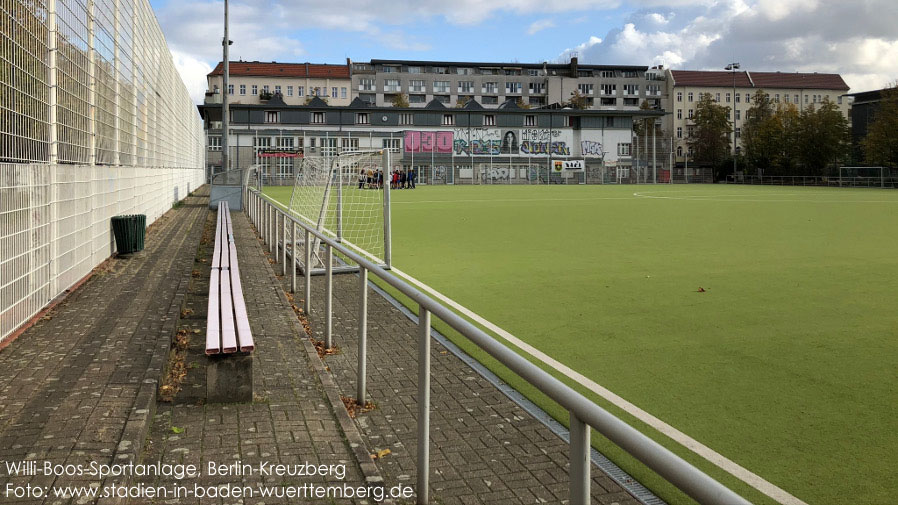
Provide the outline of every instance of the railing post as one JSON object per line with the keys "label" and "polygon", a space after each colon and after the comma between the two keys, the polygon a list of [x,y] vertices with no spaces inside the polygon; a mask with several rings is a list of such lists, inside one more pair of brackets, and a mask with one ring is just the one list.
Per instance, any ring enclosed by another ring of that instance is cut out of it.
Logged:
{"label": "railing post", "polygon": [[325,314],[326,319],[325,328],[325,347],[329,349],[333,348],[332,327],[333,280],[332,275],[333,249],[329,243],[326,247],[326,254],[325,277],[326,291]]}
{"label": "railing post", "polygon": [[268,232],[269,252],[272,256],[274,254],[275,242],[274,244],[275,230],[276,230],[274,221],[276,220],[276,215],[274,205],[268,202],[268,213],[269,217],[268,224]]}
{"label": "railing post", "polygon": [[280,232],[279,228],[280,218],[280,213],[276,207],[272,206],[274,214],[273,228],[273,239],[272,243],[273,245],[272,258],[277,264],[279,257],[280,253],[278,248],[279,246],[279,238]]}
{"label": "railing post", "polygon": [[281,256],[282,258],[282,275],[286,277],[287,269],[287,262],[286,258],[287,254],[287,216],[288,215],[284,214],[282,219],[282,234],[283,240]]}
{"label": "railing post", "polygon": [[417,470],[417,505],[425,505],[429,504],[429,457],[430,401],[430,358],[431,354],[430,329],[431,313],[422,306],[419,309],[418,334],[418,413]]}
{"label": "railing post", "polygon": [[363,406],[366,402],[366,392],[367,330],[367,283],[368,273],[365,267],[360,266],[359,274],[360,284],[360,296],[358,326],[358,364],[357,395],[357,403]]}
{"label": "railing post", "polygon": [[303,308],[308,318],[310,316],[311,306],[310,297],[311,299],[311,269],[310,265],[311,261],[311,243],[312,237],[310,232],[306,229],[305,233],[304,252],[304,259],[305,263],[304,272],[304,303]]}
{"label": "railing post", "polygon": [[291,234],[292,245],[291,252],[291,293],[295,294],[296,290],[296,272],[297,268],[296,266],[297,260],[296,256],[297,252],[296,231],[296,222],[291,220],[292,233]]}
{"label": "railing post", "polygon": [[570,505],[589,505],[590,499],[590,427],[576,416],[573,412],[570,412]]}

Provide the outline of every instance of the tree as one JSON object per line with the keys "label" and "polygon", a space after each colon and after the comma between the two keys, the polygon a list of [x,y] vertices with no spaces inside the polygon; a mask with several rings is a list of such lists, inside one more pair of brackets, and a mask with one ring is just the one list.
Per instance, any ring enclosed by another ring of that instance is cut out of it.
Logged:
{"label": "tree", "polygon": [[580,93],[579,90],[575,90],[571,93],[571,97],[564,105],[575,109],[579,109],[583,110],[588,108],[588,98]]}
{"label": "tree", "polygon": [[710,93],[704,93],[700,95],[693,120],[694,126],[689,135],[687,143],[693,150],[696,163],[712,166],[716,166],[726,159],[730,150],[730,142],[728,137],[731,130],[731,124],[727,117],[729,108],[719,105],[714,102]]}
{"label": "tree", "polygon": [[524,102],[523,98],[522,97],[518,97],[516,101],[516,104],[519,108],[524,109],[530,109],[531,107],[529,103]]}
{"label": "tree", "polygon": [[837,167],[846,157],[849,151],[849,130],[847,120],[837,106],[826,97],[819,108],[812,106],[804,110],[801,115],[801,126],[799,136],[799,150],[798,154],[803,174],[810,175],[824,175],[828,173],[828,169]]}
{"label": "tree", "polygon": [[862,142],[862,146],[866,162],[871,165],[894,167],[898,166],[898,82],[890,88],[883,91],[881,101],[878,109],[875,113],[873,122],[869,124],[867,134]]}
{"label": "tree", "polygon": [[759,171],[765,171],[777,166],[782,149],[783,132],[781,123],[769,95],[762,90],[758,90],[755,94],[752,101],[753,105],[747,110],[741,133],[741,138],[744,155],[749,168]]}
{"label": "tree", "polygon": [[455,107],[456,108],[462,108],[469,102],[470,98],[465,96],[460,96],[457,101]]}
{"label": "tree", "polygon": [[798,171],[799,157],[801,138],[801,115],[796,105],[791,103],[778,106],[775,116],[780,130],[780,136],[776,158],[777,162],[769,173],[773,175],[795,175]]}
{"label": "tree", "polygon": [[407,95],[400,93],[401,94],[394,95],[390,104],[394,107],[401,108],[407,108],[410,106]]}

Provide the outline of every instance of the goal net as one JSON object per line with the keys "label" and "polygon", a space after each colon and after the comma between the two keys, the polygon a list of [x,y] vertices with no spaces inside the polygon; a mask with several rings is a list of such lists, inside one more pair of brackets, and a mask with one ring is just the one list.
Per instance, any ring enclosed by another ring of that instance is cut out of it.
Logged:
{"label": "goal net", "polygon": [[[295,177],[289,208],[293,215],[323,234],[338,241],[359,254],[379,264],[388,264],[385,230],[385,217],[388,213],[384,187],[379,176],[390,161],[383,151],[367,151],[363,152],[344,152],[337,156],[312,156],[303,158]],[[318,239],[311,239],[309,246],[311,254],[310,269],[313,274],[322,272],[325,265],[325,252]],[[291,249],[296,252],[299,266],[306,271],[304,233],[300,233]],[[336,254],[334,268],[351,267],[352,263]]]}

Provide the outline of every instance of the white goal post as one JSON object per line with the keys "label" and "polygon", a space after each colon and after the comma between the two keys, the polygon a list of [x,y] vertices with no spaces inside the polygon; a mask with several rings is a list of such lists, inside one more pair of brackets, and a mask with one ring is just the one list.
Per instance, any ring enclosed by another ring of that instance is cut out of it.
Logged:
{"label": "white goal post", "polygon": [[[389,174],[392,166],[391,152],[386,150],[344,152],[336,156],[305,156],[296,171],[288,208],[291,215],[325,235],[332,238],[371,260],[389,269],[391,262],[391,226]],[[310,254],[309,272],[314,275],[324,273],[326,257],[318,239],[312,239],[309,244]],[[305,236],[298,236],[295,242],[285,240],[290,255],[295,255],[296,264],[305,272]],[[333,272],[351,272],[359,269],[345,258],[334,256]]]}

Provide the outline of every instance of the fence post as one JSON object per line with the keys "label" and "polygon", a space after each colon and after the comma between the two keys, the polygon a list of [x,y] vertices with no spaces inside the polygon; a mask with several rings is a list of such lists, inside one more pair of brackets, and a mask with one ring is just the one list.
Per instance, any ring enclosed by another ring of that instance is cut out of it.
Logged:
{"label": "fence post", "polygon": [[359,274],[360,284],[360,296],[358,326],[358,367],[357,390],[357,403],[360,405],[365,405],[366,391],[366,382],[367,322],[367,268],[360,266]]}
{"label": "fence post", "polygon": [[384,232],[384,258],[387,270],[391,267],[391,214],[390,191],[390,185],[387,181],[388,173],[391,167],[391,153],[390,149],[383,149],[384,179],[383,196]]}
{"label": "fence post", "polygon": [[286,277],[287,269],[287,259],[286,261],[287,253],[287,247],[286,249],[287,241],[287,216],[288,215],[284,214],[282,224],[282,235],[283,239],[282,252],[282,275]]}
{"label": "fence post", "polygon": [[296,222],[291,220],[291,225],[292,229],[291,238],[292,243],[291,252],[291,293],[295,294],[296,290],[296,266],[297,260],[296,255],[297,251],[296,232]]}
{"label": "fence post", "polygon": [[590,500],[590,427],[576,416],[572,411],[570,414],[570,505],[588,505]]}
{"label": "fence post", "polygon": [[431,354],[430,331],[431,313],[421,305],[419,309],[418,334],[418,413],[417,470],[417,505],[425,505],[429,504],[429,438],[430,418],[429,414],[430,400],[430,358]]}
{"label": "fence post", "polygon": [[269,251],[270,255],[274,255],[275,241],[276,219],[276,215],[274,206],[269,201],[268,206],[268,233]]}
{"label": "fence post", "polygon": [[304,254],[305,265],[304,268],[304,303],[303,308],[308,318],[310,316],[311,306],[310,297],[311,299],[311,259],[312,255],[311,246],[311,233],[307,230],[305,231]]}
{"label": "fence post", "polygon": [[272,258],[276,264],[279,258],[280,253],[278,248],[279,244],[280,226],[279,228],[280,220],[280,213],[276,207],[272,206],[274,214],[273,228],[273,253]]}
{"label": "fence post", "polygon": [[326,287],[325,318],[326,316],[325,333],[325,347],[329,349],[333,348],[332,329],[332,312],[333,290],[332,268],[333,256],[333,251],[332,246],[328,244],[326,247],[326,263],[325,267]]}

